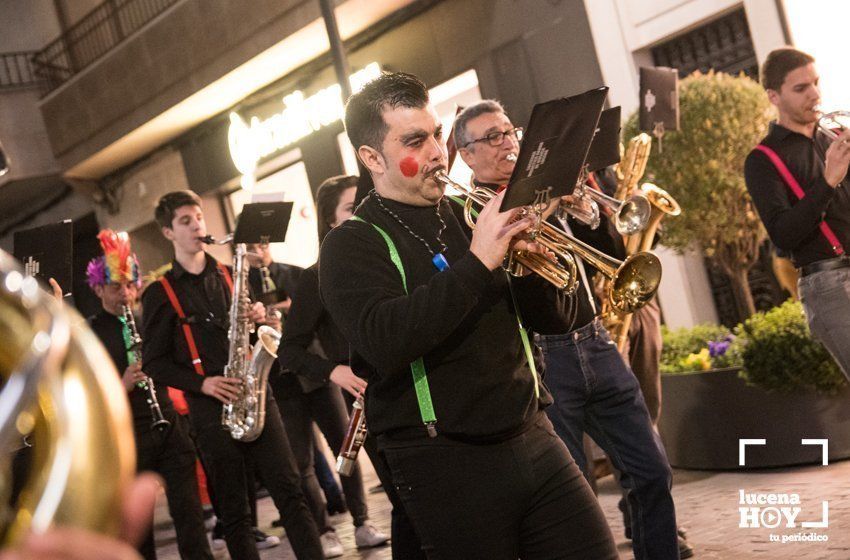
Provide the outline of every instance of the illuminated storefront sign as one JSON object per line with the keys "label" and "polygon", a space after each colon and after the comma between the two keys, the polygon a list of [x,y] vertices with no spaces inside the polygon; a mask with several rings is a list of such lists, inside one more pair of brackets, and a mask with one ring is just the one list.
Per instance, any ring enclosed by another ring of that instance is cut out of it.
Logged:
{"label": "illuminated storefront sign", "polygon": [[[237,169],[244,175],[250,175],[255,171],[259,160],[284,148],[314,132],[341,119],[345,113],[339,84],[335,84],[305,98],[302,92],[297,90],[283,97],[283,110],[265,119],[254,116],[247,122],[238,114],[233,111],[230,115],[230,126],[228,132],[228,144],[232,160]],[[381,67],[376,63],[372,63],[349,77],[352,91],[359,91],[365,83],[379,76]]]}

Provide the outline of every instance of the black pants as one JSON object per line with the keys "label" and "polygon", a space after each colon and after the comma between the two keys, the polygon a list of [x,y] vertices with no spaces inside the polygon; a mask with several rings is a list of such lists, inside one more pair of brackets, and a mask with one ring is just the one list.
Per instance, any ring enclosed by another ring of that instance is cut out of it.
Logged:
{"label": "black pants", "polygon": [[[339,388],[333,384],[307,393],[300,392],[288,395],[279,401],[280,410],[296,462],[302,478],[302,488],[320,531],[325,532],[332,529],[328,516],[320,485],[315,474],[313,432],[312,426],[314,421],[324,435],[333,453],[337,456],[341,449],[348,423],[348,412]],[[346,504],[353,518],[355,526],[361,526],[368,518],[368,513],[360,468],[358,463],[350,476],[341,476],[340,479]]]}
{"label": "black pants", "polygon": [[534,559],[617,560],[619,556],[604,516],[589,486],[545,415],[540,413],[531,429],[504,442],[474,445],[440,436],[406,441],[394,441],[384,437],[379,439],[379,445],[387,458],[394,484],[414,525],[429,559],[448,559],[529,560]]}
{"label": "black pants", "polygon": [[388,498],[392,505],[391,514],[391,544],[392,560],[425,560],[426,556],[422,549],[422,545],[410,518],[407,514],[405,507],[393,483],[390,469],[384,454],[378,450],[378,445],[374,436],[368,435],[362,449],[366,451]]}
{"label": "black pants", "polygon": [[208,397],[195,396],[189,400],[191,419],[194,425],[199,446],[212,475],[211,479],[222,518],[228,550],[233,560],[260,560],[253,533],[246,481],[250,457],[254,461],[283,521],[287,536],[298,559],[319,560],[323,558],[318,532],[301,490],[300,479],[274,397],[269,394],[266,406],[265,428],[254,442],[236,442],[220,424],[220,404],[212,403]]}
{"label": "black pants", "polygon": [[[189,560],[199,559],[213,560],[206,535],[196,476],[194,447],[187,433],[183,418],[176,414],[168,418],[172,425],[163,432],[153,431],[146,427],[136,427],[137,471],[153,471],[163,477],[169,510],[174,523],[179,553],[182,559]],[[140,553],[148,560],[156,560],[156,552],[152,528],[139,548]]]}

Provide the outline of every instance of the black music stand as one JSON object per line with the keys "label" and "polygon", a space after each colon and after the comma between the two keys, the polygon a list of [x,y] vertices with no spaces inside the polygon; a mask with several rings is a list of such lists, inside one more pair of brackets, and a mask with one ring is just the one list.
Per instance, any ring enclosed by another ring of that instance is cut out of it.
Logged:
{"label": "black music stand", "polygon": [[619,138],[620,130],[621,109],[619,106],[603,111],[600,116],[599,122],[586,159],[585,164],[588,171],[597,171],[620,162]]}
{"label": "black music stand", "polygon": [[640,103],[639,119],[640,129],[650,133],[659,140],[659,151],[661,151],[661,141],[666,131],[674,131],[679,129],[678,69],[663,67],[640,67]]}
{"label": "black music stand", "polygon": [[233,243],[269,243],[284,242],[290,219],[293,206],[293,202],[258,202],[244,205],[235,229]]}
{"label": "black music stand", "polygon": [[13,256],[23,264],[27,276],[33,276],[42,281],[47,290],[49,278],[53,278],[61,287],[65,296],[70,295],[73,284],[73,224],[70,219],[65,221],[15,232],[13,238]]}
{"label": "black music stand", "polygon": [[535,105],[500,211],[533,204],[542,199],[552,199],[572,193],[583,168],[588,151],[598,123],[607,94],[608,87],[601,87],[572,97],[558,99]]}

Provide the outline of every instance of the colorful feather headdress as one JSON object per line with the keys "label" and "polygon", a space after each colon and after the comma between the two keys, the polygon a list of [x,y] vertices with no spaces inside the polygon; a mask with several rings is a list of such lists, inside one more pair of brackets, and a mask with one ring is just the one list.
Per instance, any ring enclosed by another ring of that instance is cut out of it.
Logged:
{"label": "colorful feather headdress", "polygon": [[126,232],[115,232],[106,228],[97,235],[105,256],[98,257],[90,261],[87,267],[88,284],[93,290],[95,286],[102,286],[111,282],[131,282],[140,288],[141,282],[141,277],[138,263],[135,254],[131,252],[129,238]]}

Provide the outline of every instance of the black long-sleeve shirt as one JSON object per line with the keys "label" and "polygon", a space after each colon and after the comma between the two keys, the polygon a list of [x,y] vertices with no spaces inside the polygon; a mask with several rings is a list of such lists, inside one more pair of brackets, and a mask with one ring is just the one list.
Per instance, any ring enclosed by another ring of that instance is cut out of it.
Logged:
{"label": "black long-sleeve shirt", "polygon": [[[147,288],[142,297],[143,315],[142,340],[143,369],[158,385],[174,387],[185,392],[191,413],[199,412],[198,406],[210,414],[221,414],[221,402],[200,392],[204,377],[195,372],[180,320],[160,282],[156,282]],[[221,375],[228,360],[229,342],[228,338],[230,293],[224,277],[217,267],[217,262],[211,255],[206,255],[206,266],[200,274],[193,274],[185,270],[177,261],[173,262],[172,268],[166,275],[174,290],[190,325],[206,376]]]}
{"label": "black long-sleeve shirt", "polygon": [[[435,409],[438,431],[468,438],[497,439],[521,429],[539,408],[552,400],[541,384],[542,404],[535,399],[533,378],[527,363],[504,271],[489,271],[469,249],[469,240],[445,199],[437,206],[415,207],[384,199],[384,204],[433,247],[440,247],[435,235],[439,228],[438,212],[447,226],[441,237],[447,248],[444,254],[451,267],[441,272],[436,269],[425,245],[379,207],[372,195],[358,209],[355,215],[384,229],[394,241],[404,267],[408,294],[404,290],[398,269],[392,263],[386,243],[370,224],[350,220],[335,228],[323,242],[320,259],[320,293],[328,311],[356,353],[373,368],[369,380],[366,408],[370,431],[380,434],[403,428],[421,428],[422,423],[409,364],[422,356]],[[514,290],[526,327],[542,333],[563,333],[566,297],[537,276],[513,279]]]}
{"label": "black long-sleeve shirt", "polygon": [[[349,364],[349,346],[342,333],[333,321],[322,303],[319,292],[318,265],[313,265],[302,272],[296,291],[292,298],[292,303],[278,352],[279,359],[281,366],[317,385],[327,384],[331,372],[338,364]],[[323,355],[316,352],[311,347],[317,338]]]}
{"label": "black long-sleeve shirt", "polygon": [[754,149],[747,157],[744,170],[747,188],[771,240],[781,250],[790,252],[794,264],[799,267],[818,261],[836,257],[830,245],[819,229],[820,223],[824,218],[845,248],[850,248],[850,194],[846,180],[835,189],[831,188],[824,179],[823,142],[821,138],[811,138],[788,129],[776,123],[772,123],[768,134],[761,142],[774,150],[786,165],[805,193],[805,197],[800,201],[785,183],[772,163],[765,154]]}
{"label": "black long-sleeve shirt", "polygon": [[[123,332],[124,326],[118,317],[102,309],[102,310],[88,319],[88,323],[103,344],[111,358],[121,376],[129,365],[128,355]],[[152,416],[145,391],[135,386],[128,394],[135,429],[136,433],[150,431]],[[165,418],[173,418],[174,414],[173,405],[165,387],[155,384],[157,400]]]}

